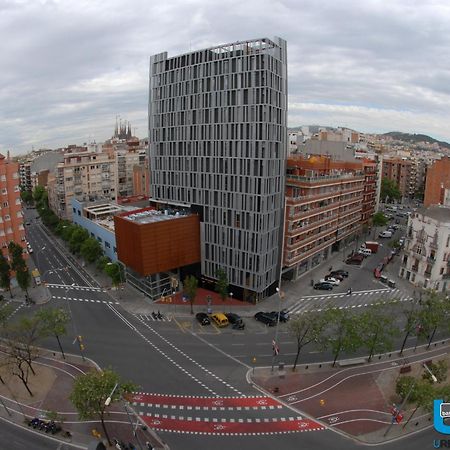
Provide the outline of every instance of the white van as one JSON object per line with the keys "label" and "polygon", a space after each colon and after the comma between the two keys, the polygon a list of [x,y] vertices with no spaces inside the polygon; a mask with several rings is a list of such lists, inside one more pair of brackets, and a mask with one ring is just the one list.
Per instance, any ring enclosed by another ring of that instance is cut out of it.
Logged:
{"label": "white van", "polygon": [[392,237],[392,232],[390,231],[382,231],[379,235],[380,238],[388,238]]}
{"label": "white van", "polygon": [[358,250],[358,253],[364,255],[364,256],[368,256],[372,255],[372,250],[368,248],[362,247]]}

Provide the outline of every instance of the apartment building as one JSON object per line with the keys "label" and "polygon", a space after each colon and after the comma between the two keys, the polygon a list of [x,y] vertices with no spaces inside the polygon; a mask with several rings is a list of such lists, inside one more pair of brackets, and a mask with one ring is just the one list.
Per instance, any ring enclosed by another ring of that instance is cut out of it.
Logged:
{"label": "apartment building", "polygon": [[450,189],[450,157],[445,156],[440,159],[433,162],[433,164],[428,167],[426,175],[424,198],[424,206],[426,207],[434,205],[444,204],[445,189]]}
{"label": "apartment building", "polygon": [[439,291],[447,291],[450,279],[450,208],[443,206],[431,206],[427,208],[422,208],[411,215],[408,221],[406,241],[402,262],[399,272],[399,276],[418,286]]}
{"label": "apartment building", "polygon": [[8,244],[12,241],[19,243],[25,248],[25,232],[23,224],[23,218],[21,201],[20,196],[20,188],[19,163],[11,161],[8,157],[0,154],[0,243],[3,253],[6,254]]}
{"label": "apartment building", "polygon": [[286,42],[279,38],[263,38],[226,44],[169,58],[166,52],[151,56],[150,63],[149,132],[150,180],[151,195],[155,204],[178,205],[188,207],[200,216],[201,273],[204,280],[216,280],[218,269],[225,269],[234,297],[256,302],[274,293],[279,283],[281,254],[287,136],[286,119],[287,103]]}
{"label": "apartment building", "polygon": [[362,162],[337,161],[328,156],[314,156],[305,157],[301,156],[292,156],[287,160],[285,243],[283,267],[283,273],[285,277],[294,280],[312,268],[330,257],[331,253],[342,250],[346,244],[360,232],[364,197],[366,176]]}
{"label": "apartment building", "polygon": [[31,162],[27,161],[24,161],[19,163],[19,167],[20,187],[25,191],[31,191],[32,189],[31,168]]}
{"label": "apartment building", "polygon": [[75,152],[67,152],[64,156],[64,161],[57,164],[53,174],[49,176],[48,185],[48,196],[50,208],[61,218],[68,219],[72,219],[72,213],[71,202],[72,198],[82,201],[109,200],[116,200],[116,163],[115,158],[105,153],[100,153],[90,152],[77,148]]}
{"label": "apartment building", "polygon": [[414,197],[416,176],[415,171],[415,166],[411,160],[402,158],[382,158],[382,177],[396,182],[403,197],[411,198]]}
{"label": "apartment building", "polygon": [[369,225],[374,214],[378,210],[379,188],[380,183],[379,176],[379,167],[377,162],[369,159],[361,159],[364,176],[364,186],[362,202],[361,219],[361,224]]}

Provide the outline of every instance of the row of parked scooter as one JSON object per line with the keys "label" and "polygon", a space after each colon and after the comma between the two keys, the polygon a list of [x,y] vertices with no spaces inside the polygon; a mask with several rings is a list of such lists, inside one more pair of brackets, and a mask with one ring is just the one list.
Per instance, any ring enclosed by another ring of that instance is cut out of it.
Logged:
{"label": "row of parked scooter", "polygon": [[52,420],[48,421],[49,420],[43,420],[38,418],[34,418],[28,422],[28,425],[36,429],[44,431],[46,433],[56,434],[57,432],[61,431],[61,427]]}

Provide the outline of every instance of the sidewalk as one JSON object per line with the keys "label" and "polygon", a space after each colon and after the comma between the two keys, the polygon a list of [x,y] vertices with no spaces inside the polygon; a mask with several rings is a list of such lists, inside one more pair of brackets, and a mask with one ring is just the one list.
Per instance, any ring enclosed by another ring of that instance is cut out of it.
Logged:
{"label": "sidewalk", "polygon": [[[68,397],[72,387],[74,377],[84,372],[97,368],[96,363],[88,359],[84,361],[77,355],[66,354],[66,360],[62,359],[61,355],[42,350],[41,356],[37,358],[33,365],[35,369],[36,375],[30,377],[29,386],[34,395],[30,396],[21,382],[16,378],[3,373],[5,384],[0,384],[0,395],[4,402],[0,406],[0,418],[18,425],[28,427],[28,423],[32,418],[37,417],[43,420],[47,420],[47,412],[57,412],[60,419],[55,421],[62,427],[62,431],[54,435],[48,435],[63,443],[69,443],[78,448],[86,449],[90,443],[100,441],[93,436],[97,431],[101,434],[100,440],[107,444],[100,421],[79,421],[77,412]],[[125,408],[118,403],[110,406],[105,419],[107,429],[111,439],[114,437],[127,443],[131,442],[138,447],[137,439],[133,436],[132,429]],[[141,443],[150,442],[154,448],[162,450],[168,448],[158,436],[142,422],[143,427],[137,427],[137,432]],[[130,407],[126,407],[133,412],[132,422],[134,426],[139,418]],[[46,435],[44,431],[36,430],[36,432]]]}
{"label": "sidewalk", "polygon": [[432,415],[428,412],[419,409],[407,423],[414,410],[415,404],[407,405],[407,409],[402,411],[403,419],[399,425],[395,422],[391,429],[392,415],[391,409],[394,401],[398,406],[401,402],[395,392],[395,383],[402,367],[410,366],[411,370],[405,374],[420,378],[423,372],[422,361],[447,358],[450,347],[450,342],[440,342],[436,347],[418,354],[411,349],[405,351],[401,358],[396,352],[376,356],[370,363],[332,367],[330,362],[298,365],[295,373],[291,367],[259,368],[249,370],[248,377],[249,381],[287,405],[294,408],[307,417],[348,437],[366,444],[379,444],[404,437],[410,434],[432,426]]}

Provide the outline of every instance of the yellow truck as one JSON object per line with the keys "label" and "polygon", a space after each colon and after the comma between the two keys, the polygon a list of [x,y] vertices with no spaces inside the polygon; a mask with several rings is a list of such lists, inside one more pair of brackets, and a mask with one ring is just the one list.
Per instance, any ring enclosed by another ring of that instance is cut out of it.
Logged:
{"label": "yellow truck", "polygon": [[40,271],[39,273],[38,269],[34,269],[32,272],[32,275],[36,285],[38,286],[41,285]]}

